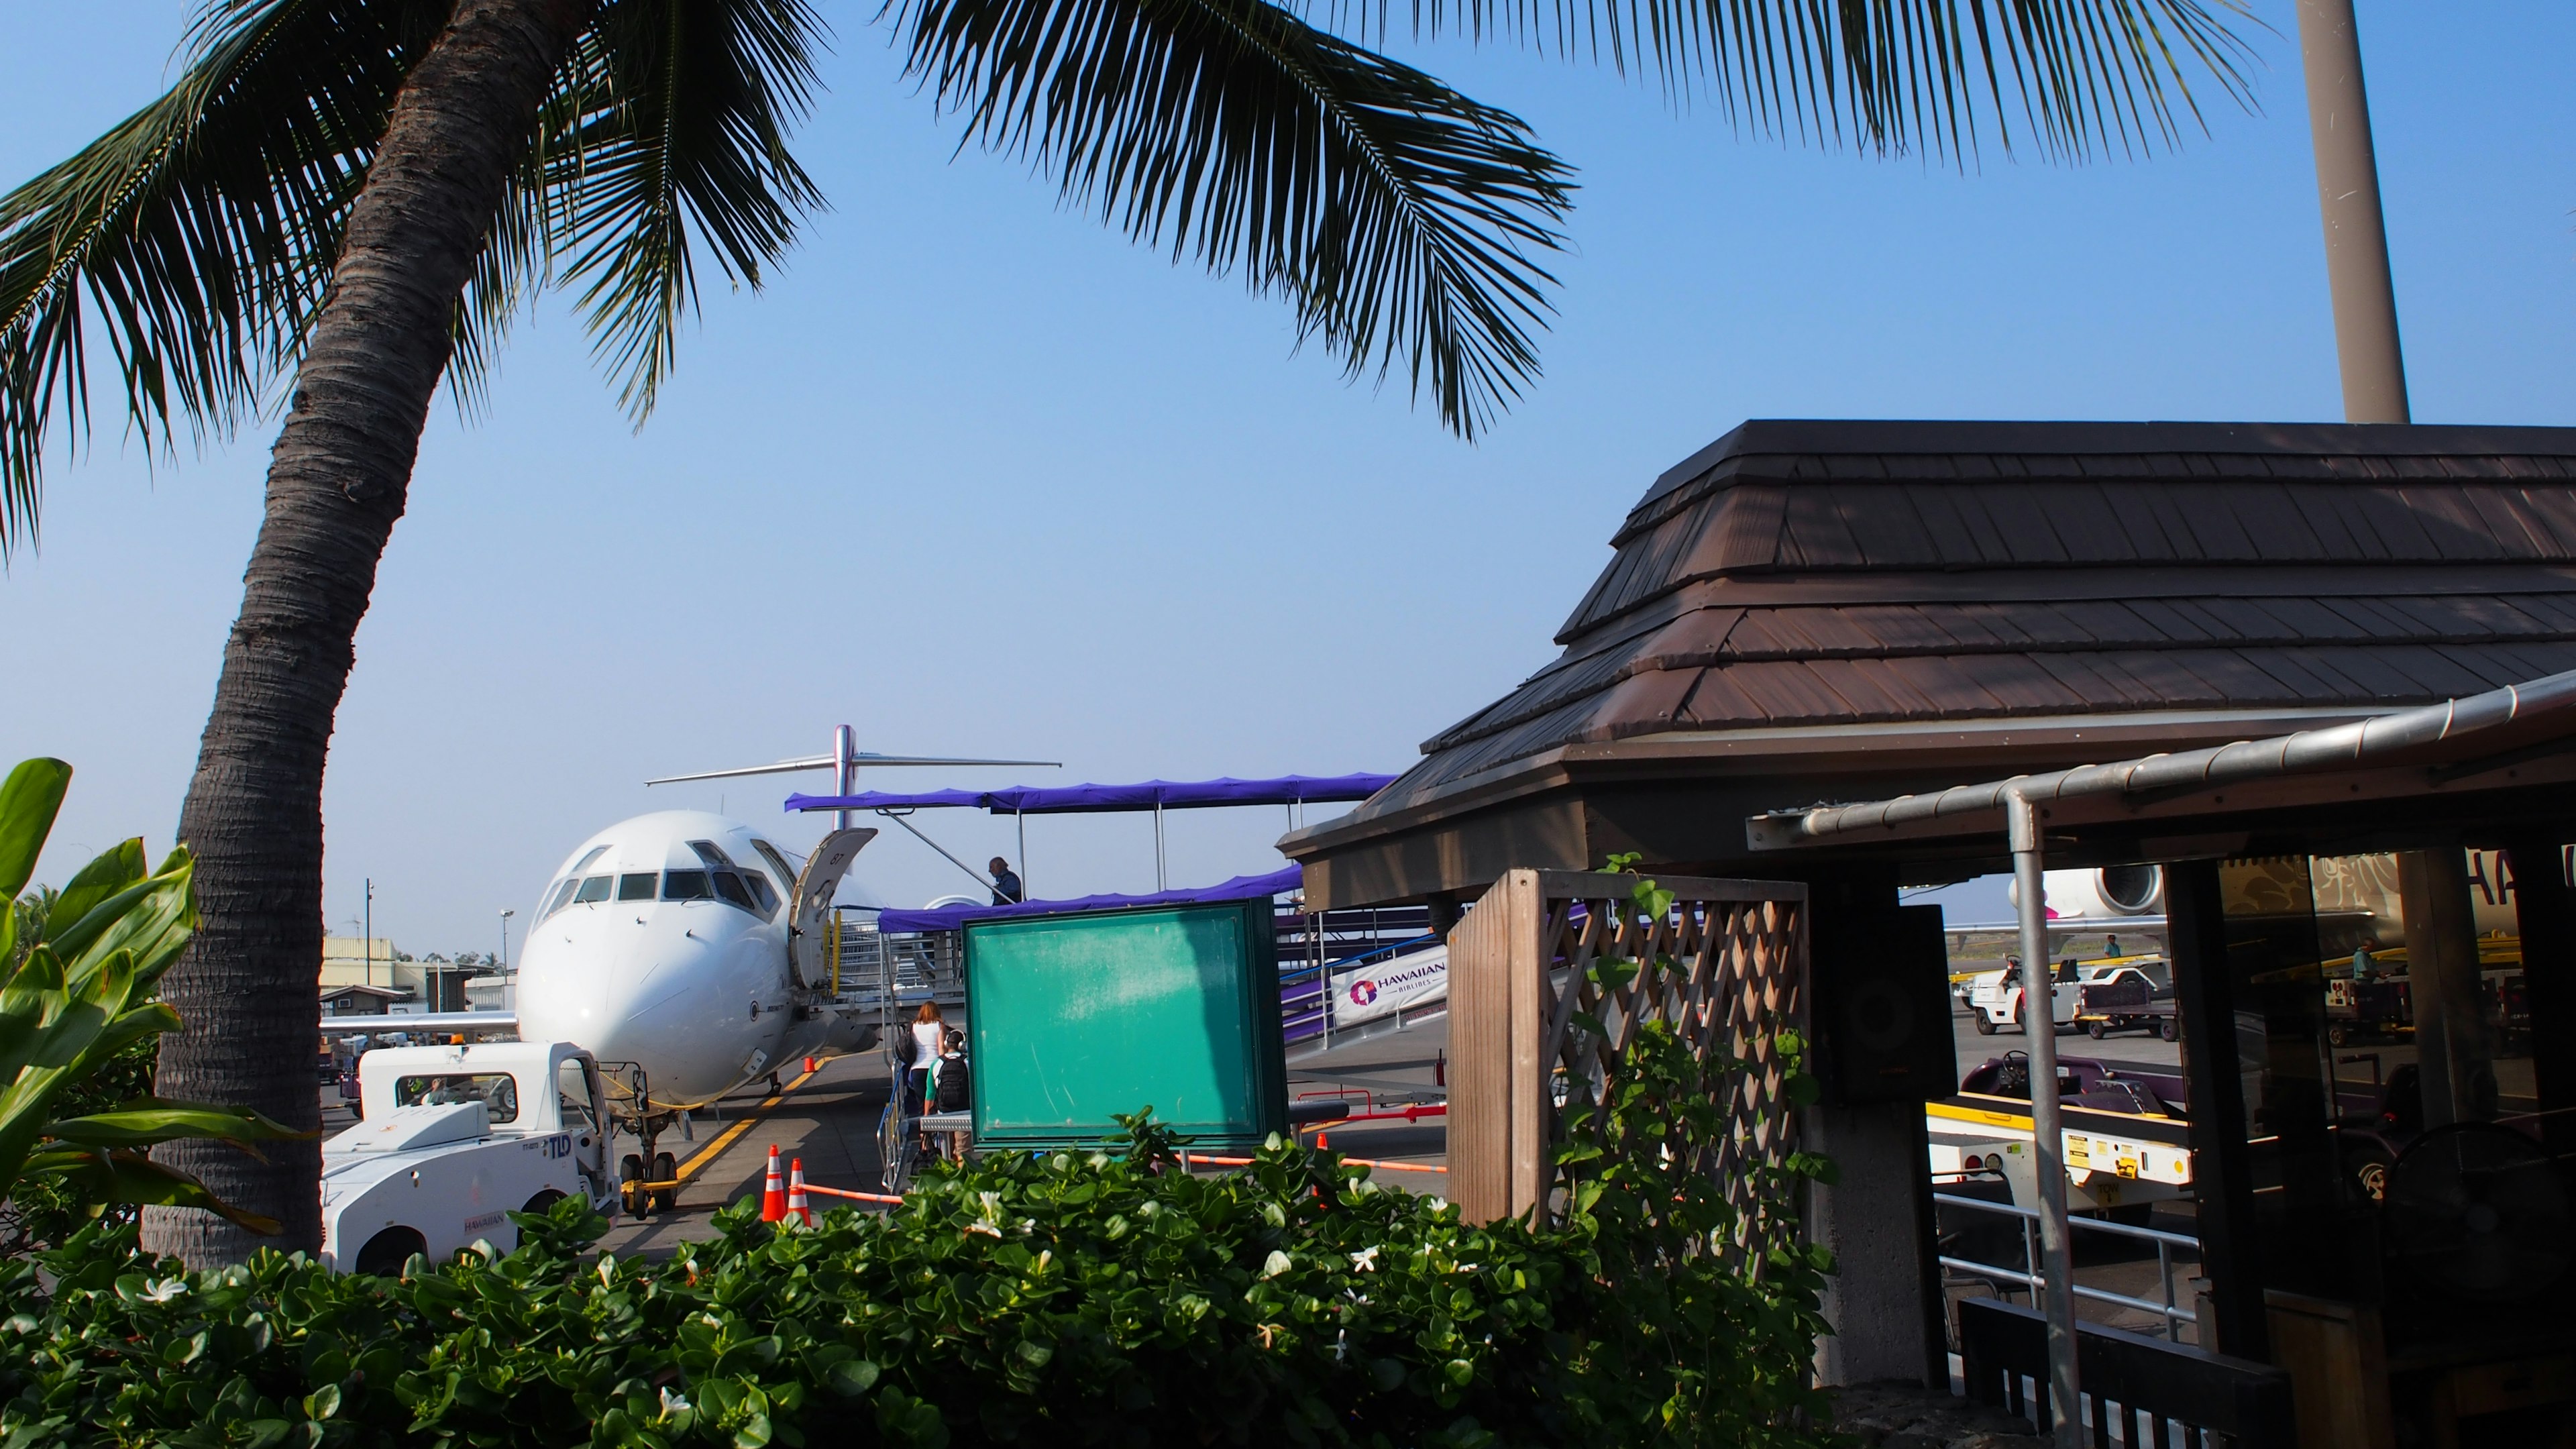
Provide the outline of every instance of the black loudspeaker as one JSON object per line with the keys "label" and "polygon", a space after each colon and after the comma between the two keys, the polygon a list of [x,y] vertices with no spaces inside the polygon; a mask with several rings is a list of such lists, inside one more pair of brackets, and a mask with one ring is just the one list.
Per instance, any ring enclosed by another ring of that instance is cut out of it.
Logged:
{"label": "black loudspeaker", "polygon": [[1844,1105],[1930,1100],[1955,1094],[1958,1082],[1942,908],[1928,905],[1813,912],[1810,971],[1818,1075],[1827,1104]]}

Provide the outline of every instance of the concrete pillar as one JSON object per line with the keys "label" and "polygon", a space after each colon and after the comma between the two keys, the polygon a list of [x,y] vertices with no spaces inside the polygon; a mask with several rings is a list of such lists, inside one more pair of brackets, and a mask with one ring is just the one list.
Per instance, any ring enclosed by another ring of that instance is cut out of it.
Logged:
{"label": "concrete pillar", "polygon": [[2496,1089],[2480,991],[2481,974],[2463,849],[2452,847],[2401,853],[2399,868],[2412,1007],[2426,1128],[2493,1119],[2496,1109]]}
{"label": "concrete pillar", "polygon": [[1811,1184],[1804,1223],[1807,1238],[1833,1252],[1837,1268],[1826,1289],[1823,1312],[1836,1332],[1818,1344],[1816,1368],[1820,1383],[1836,1385],[1886,1380],[1923,1381],[1936,1345],[1926,1348],[1926,1332],[1936,1305],[1928,1304],[1918,1209],[1929,1174],[1923,1107],[1914,1101],[1840,1107],[1818,1105],[1802,1110],[1799,1145],[1832,1159],[1837,1171],[1833,1184]]}

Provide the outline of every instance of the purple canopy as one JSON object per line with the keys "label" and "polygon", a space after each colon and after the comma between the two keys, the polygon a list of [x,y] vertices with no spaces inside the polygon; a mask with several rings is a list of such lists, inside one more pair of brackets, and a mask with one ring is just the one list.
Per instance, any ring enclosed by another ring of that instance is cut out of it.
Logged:
{"label": "purple canopy", "polygon": [[1213,886],[1136,895],[1101,894],[1070,900],[1024,902],[1005,906],[962,905],[922,910],[885,909],[879,916],[879,930],[889,932],[953,930],[970,921],[1166,905],[1207,904],[1269,897],[1301,888],[1301,868],[1295,864],[1265,875],[1239,876]]}
{"label": "purple canopy", "polygon": [[953,807],[981,807],[996,814],[1106,812],[1255,805],[1364,800],[1396,778],[1392,775],[1356,773],[1337,777],[1287,776],[1256,780],[1226,778],[1204,781],[1174,782],[1156,780],[1124,785],[1085,784],[1056,787],[1013,787],[984,791],[948,790],[909,793],[865,792],[844,796],[792,794],[784,804],[788,811]]}

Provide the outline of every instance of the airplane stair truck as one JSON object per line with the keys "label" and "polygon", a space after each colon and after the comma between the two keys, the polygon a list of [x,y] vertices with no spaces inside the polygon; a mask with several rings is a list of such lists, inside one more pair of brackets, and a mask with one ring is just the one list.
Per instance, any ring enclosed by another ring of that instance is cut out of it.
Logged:
{"label": "airplane stair truck", "polygon": [[597,1107],[603,1102],[600,1070],[589,1054],[567,1043],[513,1043],[381,1049],[365,1054],[359,1065],[363,1121],[324,1144],[322,1261],[346,1272],[397,1273],[414,1252],[440,1261],[479,1243],[500,1255],[519,1245],[510,1211],[543,1212],[565,1197],[580,1196],[611,1217],[619,1210],[620,1190],[608,1171],[610,1143]]}

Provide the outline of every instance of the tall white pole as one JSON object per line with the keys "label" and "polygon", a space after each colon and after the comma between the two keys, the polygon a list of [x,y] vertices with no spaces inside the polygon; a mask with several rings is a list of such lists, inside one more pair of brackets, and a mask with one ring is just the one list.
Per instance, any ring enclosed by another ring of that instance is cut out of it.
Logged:
{"label": "tall white pole", "polygon": [[1154,808],[1155,848],[1157,868],[1157,892],[1167,890],[1165,859],[1164,815],[1162,802],[1157,800]]}
{"label": "tall white pole", "polygon": [[[365,984],[372,986],[372,887],[371,877],[364,880],[364,891],[362,911],[362,979]],[[389,973],[389,987],[391,982]]]}
{"label": "tall white pole", "polygon": [[2014,861],[2022,974],[2022,1018],[2027,1035],[2038,1213],[2039,1217],[2052,1424],[2057,1449],[2084,1449],[2076,1356],[2074,1300],[2055,1029],[2054,976],[2048,956],[2042,838],[2034,804],[2016,789],[2007,795],[2009,838]]}
{"label": "tall white pole", "polygon": [[1024,901],[1032,898],[1028,881],[1028,868],[1026,862],[1025,835],[1025,809],[1014,810],[1018,841],[1017,845],[1018,869],[1021,881],[1020,898]]}
{"label": "tall white pole", "polygon": [[2407,423],[2411,419],[2353,0],[2297,0],[2298,22],[2346,421],[2358,423]]}

